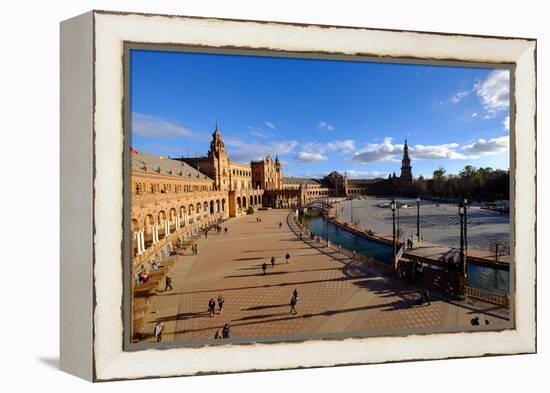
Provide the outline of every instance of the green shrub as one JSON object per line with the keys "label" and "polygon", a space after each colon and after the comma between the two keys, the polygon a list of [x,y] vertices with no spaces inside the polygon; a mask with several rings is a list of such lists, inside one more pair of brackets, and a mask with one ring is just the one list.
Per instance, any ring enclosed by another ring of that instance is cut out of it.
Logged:
{"label": "green shrub", "polygon": [[255,211],[253,207],[251,205],[247,210],[247,214],[254,214]]}

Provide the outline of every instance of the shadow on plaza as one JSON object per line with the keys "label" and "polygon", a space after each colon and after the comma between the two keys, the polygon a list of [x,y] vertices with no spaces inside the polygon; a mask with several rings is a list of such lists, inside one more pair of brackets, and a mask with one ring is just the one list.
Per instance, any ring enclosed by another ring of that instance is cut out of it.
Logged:
{"label": "shadow on plaza", "polygon": [[269,268],[265,273],[261,272],[254,274],[234,275],[225,276],[224,278],[234,278],[251,277],[270,276],[288,274],[292,272],[282,271],[277,272],[273,271],[269,271]]}
{"label": "shadow on plaza", "polygon": [[258,306],[254,306],[246,308],[242,308],[241,311],[254,311],[272,308],[287,307],[288,307],[288,303],[284,303],[282,304],[262,305]]}
{"label": "shadow on plaza", "polygon": [[[393,302],[383,304],[360,306],[337,310],[328,310],[315,313],[301,313],[299,307],[297,307],[298,314],[291,314],[290,311],[277,313],[265,314],[251,315],[231,320],[231,327],[239,327],[267,323],[278,322],[282,322],[290,320],[302,319],[304,320],[317,317],[328,317],[353,312],[357,312],[375,309],[380,309],[385,312],[400,310],[414,306],[410,301],[400,299]],[[183,334],[211,330],[215,330],[216,326],[210,326],[206,328],[174,330],[172,334]]]}
{"label": "shadow on plaza", "polygon": [[200,312],[193,312],[181,313],[174,315],[163,317],[158,318],[153,321],[153,323],[160,322],[166,322],[173,321],[186,320],[205,317],[210,317],[210,315],[207,311],[204,311]]}
{"label": "shadow on plaza", "polygon": [[[240,251],[244,253],[261,252],[276,251],[280,252],[283,251],[279,248],[275,249],[271,249],[253,250],[246,250]],[[308,247],[293,248],[293,250],[302,249],[308,249],[312,248],[308,246]]]}

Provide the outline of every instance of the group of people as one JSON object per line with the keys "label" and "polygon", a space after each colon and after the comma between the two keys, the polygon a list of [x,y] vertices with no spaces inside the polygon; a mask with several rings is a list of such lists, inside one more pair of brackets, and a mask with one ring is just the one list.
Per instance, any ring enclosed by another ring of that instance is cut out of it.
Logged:
{"label": "group of people", "polygon": [[144,266],[146,265],[141,265],[140,271],[138,272],[137,277],[138,284],[147,282],[149,279],[149,274],[147,268]]}
{"label": "group of people", "polygon": [[430,300],[431,300],[429,291],[428,290],[424,290],[418,297],[415,301],[415,304],[418,305],[422,305],[427,303],[428,306],[432,305],[431,304]]}
{"label": "group of people", "polygon": [[423,263],[417,258],[407,261],[400,261],[398,268],[398,274],[401,279],[405,280],[409,284],[415,280],[418,276],[422,274],[424,267]]}
{"label": "group of people", "polygon": [[[265,262],[261,265],[262,271],[263,269],[263,274],[266,274],[267,268],[268,266],[266,262]],[[273,255],[271,258],[271,265],[274,269],[276,259]],[[288,264],[290,259],[290,254],[288,253],[286,253],[285,258],[286,263]]]}
{"label": "group of people", "polygon": [[162,341],[162,337],[164,330],[164,324],[161,322],[157,322],[154,328],[154,336],[156,341],[158,342]]}
{"label": "group of people", "polygon": [[214,339],[219,339],[230,338],[230,327],[229,323],[226,323],[223,327],[221,332],[221,334],[219,329],[216,330],[214,337]]}
{"label": "group of people", "polygon": [[455,260],[454,256],[450,255],[447,259],[444,259],[445,265],[445,269],[450,272],[461,273],[462,270],[460,260]]}
{"label": "group of people", "polygon": [[[481,324],[480,323],[479,317],[475,316],[477,317],[472,318],[471,321],[470,320],[472,326],[476,326]],[[489,325],[489,322],[486,318],[485,321],[485,325]]]}
{"label": "group of people", "polygon": [[[208,311],[210,316],[212,316],[215,314],[216,302],[213,297],[211,298],[208,303]],[[225,300],[222,295],[219,295],[217,299],[217,303],[219,308],[219,314],[222,314],[223,310],[223,307]]]}
{"label": "group of people", "polygon": [[191,246],[192,255],[198,255],[198,245],[199,244],[195,243]]}
{"label": "group of people", "polygon": [[262,221],[260,217],[256,217],[256,222],[261,223]]}

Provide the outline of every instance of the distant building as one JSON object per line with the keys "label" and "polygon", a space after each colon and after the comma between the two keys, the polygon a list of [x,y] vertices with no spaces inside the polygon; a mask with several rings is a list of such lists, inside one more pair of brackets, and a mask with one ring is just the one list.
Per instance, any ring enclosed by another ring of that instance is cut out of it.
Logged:
{"label": "distant building", "polygon": [[226,151],[221,133],[216,125],[207,155],[202,157],[183,157],[175,159],[131,150],[131,220],[134,262],[134,268],[152,257],[163,257],[170,253],[176,241],[185,241],[217,221],[246,214],[248,208],[273,207],[299,207],[313,199],[331,196],[375,195],[413,195],[412,172],[407,143],[405,143],[400,176],[390,175],[388,179],[360,180],[348,179],[346,175],[334,171],[321,179],[283,177],[283,167],[277,155],[274,160],[269,156],[249,164],[231,161]]}
{"label": "distant building", "polygon": [[337,171],[333,171],[322,179],[296,178],[284,178],[284,188],[290,187],[297,188],[301,186],[305,188],[308,199],[314,198],[318,196],[349,196],[360,195],[383,196],[414,196],[414,191],[411,161],[409,155],[407,141],[405,141],[401,169],[401,173],[399,177],[394,173],[389,175],[387,179],[349,179],[346,174],[341,174]]}

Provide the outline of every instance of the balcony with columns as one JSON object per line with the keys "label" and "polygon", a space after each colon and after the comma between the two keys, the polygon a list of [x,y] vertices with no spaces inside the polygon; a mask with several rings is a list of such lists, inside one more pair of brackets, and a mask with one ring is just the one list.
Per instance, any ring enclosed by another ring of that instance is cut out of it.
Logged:
{"label": "balcony with columns", "polygon": [[165,248],[166,245],[175,242],[179,239],[184,240],[189,240],[201,230],[221,220],[227,218],[227,212],[220,211],[212,214],[201,212],[195,216],[195,220],[186,213],[183,219],[178,216],[174,218],[173,222],[169,220],[165,220],[163,224],[155,224],[151,225],[151,234],[146,234],[144,229],[135,230],[132,238],[133,264],[134,270],[147,262],[153,256]]}

